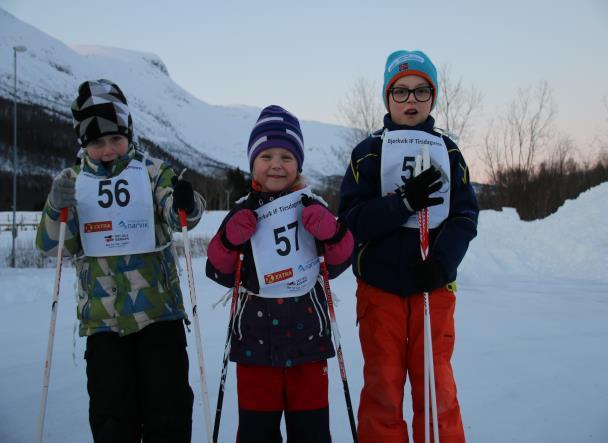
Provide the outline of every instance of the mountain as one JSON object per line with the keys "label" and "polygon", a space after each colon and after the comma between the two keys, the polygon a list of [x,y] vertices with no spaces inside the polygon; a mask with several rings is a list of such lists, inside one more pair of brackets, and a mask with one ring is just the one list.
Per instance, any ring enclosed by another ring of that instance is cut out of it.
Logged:
{"label": "mountain", "polygon": [[[195,97],[172,80],[168,69],[160,58],[153,54],[115,48],[85,45],[69,46],[0,9],[0,99],[4,148],[0,152],[4,158],[0,163],[0,171],[12,172],[12,166],[6,159],[12,144],[13,46],[22,45],[27,47],[27,51],[17,55],[17,91],[20,128],[27,127],[28,113],[41,112],[60,125],[71,125],[70,105],[75,96],[78,85],[88,79],[108,78],[119,85],[127,97],[133,118],[136,137],[155,146],[163,153],[192,170],[204,175],[221,175],[227,167],[237,167],[248,172],[246,149],[249,134],[259,114],[259,108],[247,106],[222,106],[209,104]],[[340,133],[345,127],[311,121],[301,121],[307,151],[304,172],[314,183],[320,183],[326,175],[342,175],[346,166],[333,153],[342,144]],[[51,175],[57,172],[59,166],[48,161],[49,152],[34,161],[26,161],[25,171]],[[70,158],[76,151],[75,140],[68,135],[65,142],[57,148],[65,158]],[[27,157],[27,150],[37,148],[19,142]],[[41,143],[51,143],[40,133]],[[51,158],[59,152],[51,152]],[[27,113],[22,120],[21,112]]]}

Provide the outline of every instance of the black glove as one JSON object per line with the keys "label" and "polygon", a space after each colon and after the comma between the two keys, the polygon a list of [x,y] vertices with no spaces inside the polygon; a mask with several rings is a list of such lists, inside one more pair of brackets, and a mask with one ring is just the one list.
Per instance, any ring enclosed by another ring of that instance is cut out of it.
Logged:
{"label": "black glove", "polygon": [[173,193],[173,202],[172,207],[175,212],[178,212],[179,209],[184,209],[187,213],[191,213],[194,209],[195,204],[193,188],[191,183],[185,180],[179,180],[176,176],[172,177]]}
{"label": "black glove", "polygon": [[441,204],[443,201],[443,197],[430,197],[431,194],[441,189],[442,184],[440,180],[442,174],[433,166],[432,166],[417,176],[412,178],[405,184],[401,186],[395,191],[403,200],[407,208],[413,212],[416,212],[424,208]]}
{"label": "black glove", "polygon": [[446,284],[442,267],[437,260],[429,259],[419,265],[416,270],[415,281],[417,289],[422,292],[429,292]]}

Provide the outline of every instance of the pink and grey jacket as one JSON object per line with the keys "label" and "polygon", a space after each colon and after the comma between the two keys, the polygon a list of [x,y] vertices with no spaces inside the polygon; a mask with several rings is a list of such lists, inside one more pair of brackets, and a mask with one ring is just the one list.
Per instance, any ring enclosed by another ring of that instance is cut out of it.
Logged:
{"label": "pink and grey jacket", "polygon": [[[271,299],[257,296],[259,285],[250,241],[241,246],[244,256],[241,272],[241,287],[232,334],[230,360],[238,363],[278,367],[286,367],[323,360],[334,356],[335,352],[331,339],[331,329],[324,289],[320,279],[309,293],[298,297]],[[236,204],[223,221],[218,231],[209,244],[206,273],[209,278],[226,287],[233,287],[239,251],[228,247],[222,240],[226,223],[234,213],[245,208],[253,210],[289,192],[277,193],[265,193],[252,191],[246,199]],[[337,236],[323,245],[330,278],[335,278],[349,267],[354,244],[352,234],[344,227]]]}

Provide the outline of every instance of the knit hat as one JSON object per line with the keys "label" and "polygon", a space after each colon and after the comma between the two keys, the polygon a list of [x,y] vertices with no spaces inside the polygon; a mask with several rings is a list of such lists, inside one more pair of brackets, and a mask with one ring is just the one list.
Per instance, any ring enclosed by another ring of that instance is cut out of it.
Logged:
{"label": "knit hat", "polygon": [[252,169],[254,160],[261,151],[271,148],[284,148],[291,152],[295,157],[298,163],[298,171],[301,172],[304,159],[304,146],[303,137],[298,119],[292,114],[280,106],[274,105],[270,105],[262,110],[254,127],[251,132],[248,144],[248,154],[250,169]]}
{"label": "knit hat", "polygon": [[73,124],[79,142],[83,147],[93,140],[106,135],[119,134],[126,136],[131,143],[132,139],[132,119],[125,96],[117,85],[107,79],[100,79],[83,82],[78,89],[78,95],[71,105],[71,110],[73,117]]}
{"label": "knit hat", "polygon": [[384,103],[387,110],[389,109],[388,104],[388,98],[389,90],[396,81],[400,78],[407,75],[417,75],[427,80],[433,88],[433,99],[431,109],[432,110],[436,103],[438,91],[437,84],[437,72],[435,67],[432,62],[424,52],[416,50],[412,51],[400,50],[402,51],[396,51],[390,54],[387,59],[384,74],[384,82],[382,92]]}

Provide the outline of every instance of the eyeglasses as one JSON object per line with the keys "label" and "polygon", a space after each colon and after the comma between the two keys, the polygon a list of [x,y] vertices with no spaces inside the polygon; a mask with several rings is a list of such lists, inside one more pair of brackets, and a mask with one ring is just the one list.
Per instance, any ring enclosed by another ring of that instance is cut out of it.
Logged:
{"label": "eyeglasses", "polygon": [[417,102],[425,102],[429,101],[432,97],[434,91],[432,87],[428,86],[423,86],[412,89],[410,89],[403,87],[397,87],[389,89],[394,101],[398,103],[402,103],[406,102],[409,98],[412,92]]}

